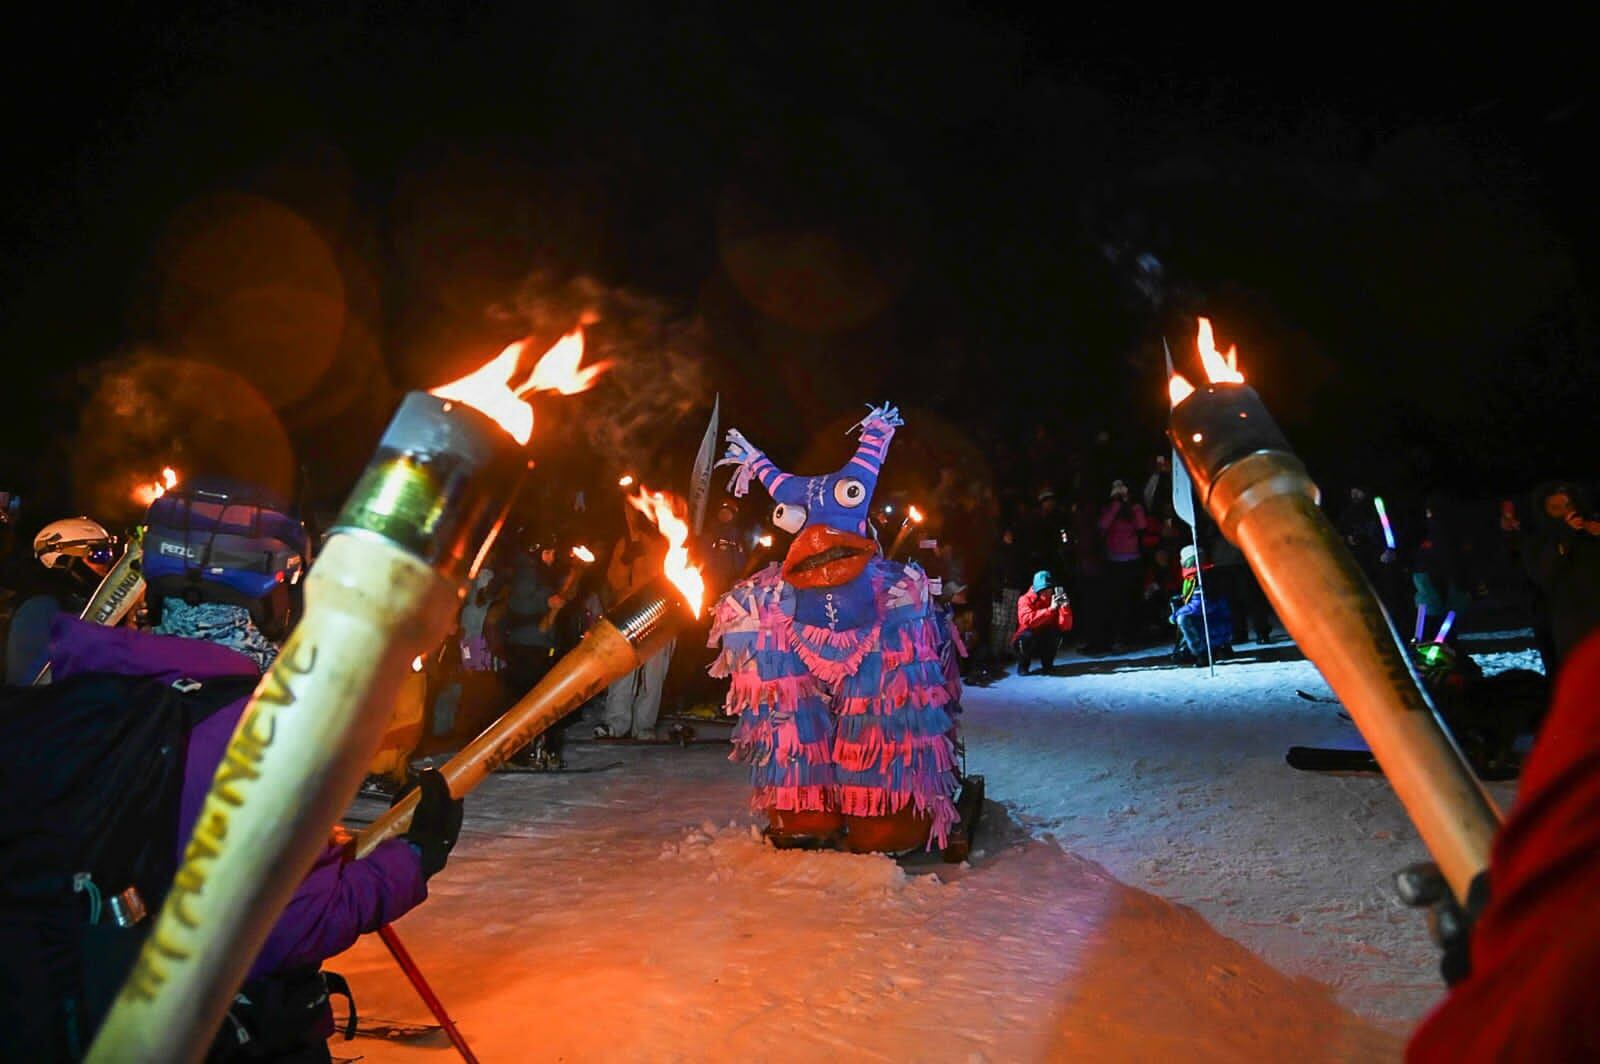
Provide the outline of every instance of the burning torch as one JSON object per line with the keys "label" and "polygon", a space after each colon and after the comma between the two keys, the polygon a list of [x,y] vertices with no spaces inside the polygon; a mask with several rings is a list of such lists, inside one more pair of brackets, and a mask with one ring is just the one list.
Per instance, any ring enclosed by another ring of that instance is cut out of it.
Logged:
{"label": "burning torch", "polygon": [[1199,319],[1198,346],[1210,383],[1197,390],[1177,373],[1170,378],[1170,437],[1191,473],[1203,503],[1229,539],[1242,550],[1286,629],[1317,667],[1353,718],[1458,899],[1464,903],[1472,880],[1485,869],[1500,816],[1436,714],[1415,673],[1402,641],[1353,558],[1318,506],[1319,491],[1258,396],[1237,370],[1236,348],[1218,354],[1209,320]]}
{"label": "burning torch", "polygon": [[[570,555],[574,562],[556,596],[564,602],[569,601],[584,570],[595,561],[595,555],[585,546],[580,544],[571,548]],[[538,622],[538,626],[541,631],[549,631],[554,625],[560,611],[556,609],[548,609]]]}
{"label": "burning torch", "polygon": [[909,536],[915,528],[920,527],[924,520],[924,514],[914,505],[910,505],[901,523],[887,556],[891,559],[895,558]]}
{"label": "burning torch", "polygon": [[[440,769],[454,797],[464,796],[537,736],[620,677],[642,666],[686,624],[699,615],[705,593],[702,573],[688,561],[688,524],[670,499],[642,488],[627,501],[652,519],[669,543],[662,574],[635,590],[594,625],[576,648],[560,659],[538,684]],[[414,791],[357,835],[356,856],[366,856],[382,842],[405,833],[421,796]]]}
{"label": "burning torch", "polygon": [[203,1054],[256,953],[352,794],[380,738],[396,693],[415,657],[435,646],[447,631],[460,598],[498,530],[528,463],[521,446],[531,437],[534,413],[524,397],[538,390],[583,391],[603,367],[579,370],[583,337],[576,331],[555,344],[522,385],[510,387],[527,344],[514,343],[481,370],[432,392],[407,394],[339,516],[321,557],[306,579],[306,613],[249,701],[215,776],[165,903],[89,1054],[90,1061],[197,1060]]}

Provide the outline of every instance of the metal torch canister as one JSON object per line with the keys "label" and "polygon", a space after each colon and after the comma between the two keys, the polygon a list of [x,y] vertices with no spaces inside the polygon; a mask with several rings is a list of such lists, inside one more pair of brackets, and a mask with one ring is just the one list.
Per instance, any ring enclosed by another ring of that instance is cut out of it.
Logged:
{"label": "metal torch canister", "polygon": [[1464,902],[1472,880],[1486,869],[1500,815],[1441,722],[1414,669],[1400,636],[1351,554],[1318,505],[1319,491],[1255,391],[1244,384],[1222,383],[1203,386],[1173,409],[1169,424],[1171,438],[1193,476],[1200,498],[1229,540],[1240,548],[1287,631],[1320,671],[1355,722],[1458,899]]}
{"label": "metal torch canister", "polygon": [[[617,679],[640,667],[694,615],[675,587],[662,575],[639,588],[602,617],[571,652],[562,657],[537,685],[439,769],[454,797],[463,797],[532,740]],[[357,835],[356,856],[366,856],[382,842],[399,835],[408,828],[420,796],[413,791]]]}
{"label": "metal torch canister", "polygon": [[414,392],[403,400],[305,583],[306,612],[247,705],[211,785],[164,906],[90,1051],[90,1061],[196,1061],[204,1054],[249,966],[355,790],[384,729],[388,709],[413,657],[437,644],[449,626],[466,583],[497,532],[527,462],[511,437],[476,409]]}

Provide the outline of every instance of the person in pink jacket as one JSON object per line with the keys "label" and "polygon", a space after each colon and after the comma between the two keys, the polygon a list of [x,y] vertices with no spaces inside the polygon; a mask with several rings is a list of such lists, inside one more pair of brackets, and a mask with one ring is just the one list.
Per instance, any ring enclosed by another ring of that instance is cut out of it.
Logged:
{"label": "person in pink jacket", "polygon": [[1109,502],[1103,507],[1098,524],[1107,561],[1104,598],[1114,650],[1127,644],[1134,634],[1132,629],[1141,595],[1141,535],[1148,526],[1145,511],[1139,503],[1131,501],[1129,488],[1122,480],[1113,483]]}

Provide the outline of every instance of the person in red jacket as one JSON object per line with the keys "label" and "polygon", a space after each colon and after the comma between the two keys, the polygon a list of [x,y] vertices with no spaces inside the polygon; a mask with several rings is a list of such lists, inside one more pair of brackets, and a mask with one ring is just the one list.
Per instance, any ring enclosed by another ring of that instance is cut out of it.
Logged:
{"label": "person in red jacket", "polygon": [[1408,1062],[1600,1060],[1600,913],[1595,900],[1600,897],[1600,633],[1583,641],[1559,674],[1552,708],[1522,774],[1517,804],[1494,843],[1486,879],[1475,883],[1469,911],[1478,909],[1485,884],[1488,897],[1468,936],[1469,970],[1414,1034],[1407,1050]]}
{"label": "person in red jacket", "polygon": [[1051,574],[1044,569],[1035,573],[1031,589],[1020,597],[1017,604],[1018,626],[1013,639],[1018,660],[1018,675],[1029,675],[1031,661],[1038,659],[1043,673],[1051,673],[1062,636],[1073,628],[1073,614],[1065,591],[1054,584]]}

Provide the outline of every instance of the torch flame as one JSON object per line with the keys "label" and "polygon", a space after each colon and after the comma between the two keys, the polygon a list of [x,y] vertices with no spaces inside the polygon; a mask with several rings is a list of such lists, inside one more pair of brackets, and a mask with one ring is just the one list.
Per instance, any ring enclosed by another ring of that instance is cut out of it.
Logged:
{"label": "torch flame", "polygon": [[581,329],[577,329],[558,340],[536,364],[527,384],[519,392],[524,394],[531,391],[552,391],[564,395],[578,394],[592,388],[597,379],[611,364],[608,360],[586,368],[580,368],[584,350],[584,341]]}
{"label": "torch flame", "polygon": [[580,328],[563,337],[540,358],[526,382],[513,388],[510,383],[527,348],[527,339],[514,342],[488,363],[468,375],[432,390],[431,394],[443,399],[462,402],[489,416],[520,444],[526,444],[531,437],[534,421],[533,409],[525,397],[540,391],[551,391],[569,395],[587,390],[608,366],[608,362],[582,369],[578,368],[583,352],[583,336]]}
{"label": "torch flame", "polygon": [[1173,373],[1169,379],[1169,395],[1171,406],[1175,407],[1195,392],[1194,386],[1181,374]]}
{"label": "torch flame", "polygon": [[916,524],[921,524],[925,518],[923,514],[914,504],[908,508],[908,514],[910,521]]}
{"label": "torch flame", "polygon": [[595,556],[592,551],[583,545],[577,545],[572,548],[571,552],[572,556],[585,564],[591,564],[595,561]]}
{"label": "torch flame", "polygon": [[679,511],[686,513],[687,507],[679,500],[670,498],[659,492],[649,492],[641,485],[637,494],[627,498],[627,502],[647,517],[668,541],[668,550],[662,567],[666,576],[677,588],[696,617],[700,616],[705,590],[703,573],[690,563],[687,547],[689,527],[685,518]]}
{"label": "torch flame", "polygon": [[1237,345],[1231,345],[1225,356],[1216,350],[1211,321],[1207,318],[1201,316],[1198,320],[1198,331],[1197,344],[1200,356],[1208,377],[1212,383],[1244,383],[1244,378],[1237,368]]}
{"label": "torch flame", "polygon": [[177,472],[172,467],[163,467],[159,479],[135,487],[133,494],[134,500],[141,505],[147,507],[164,495],[177,484],[179,478]]}

